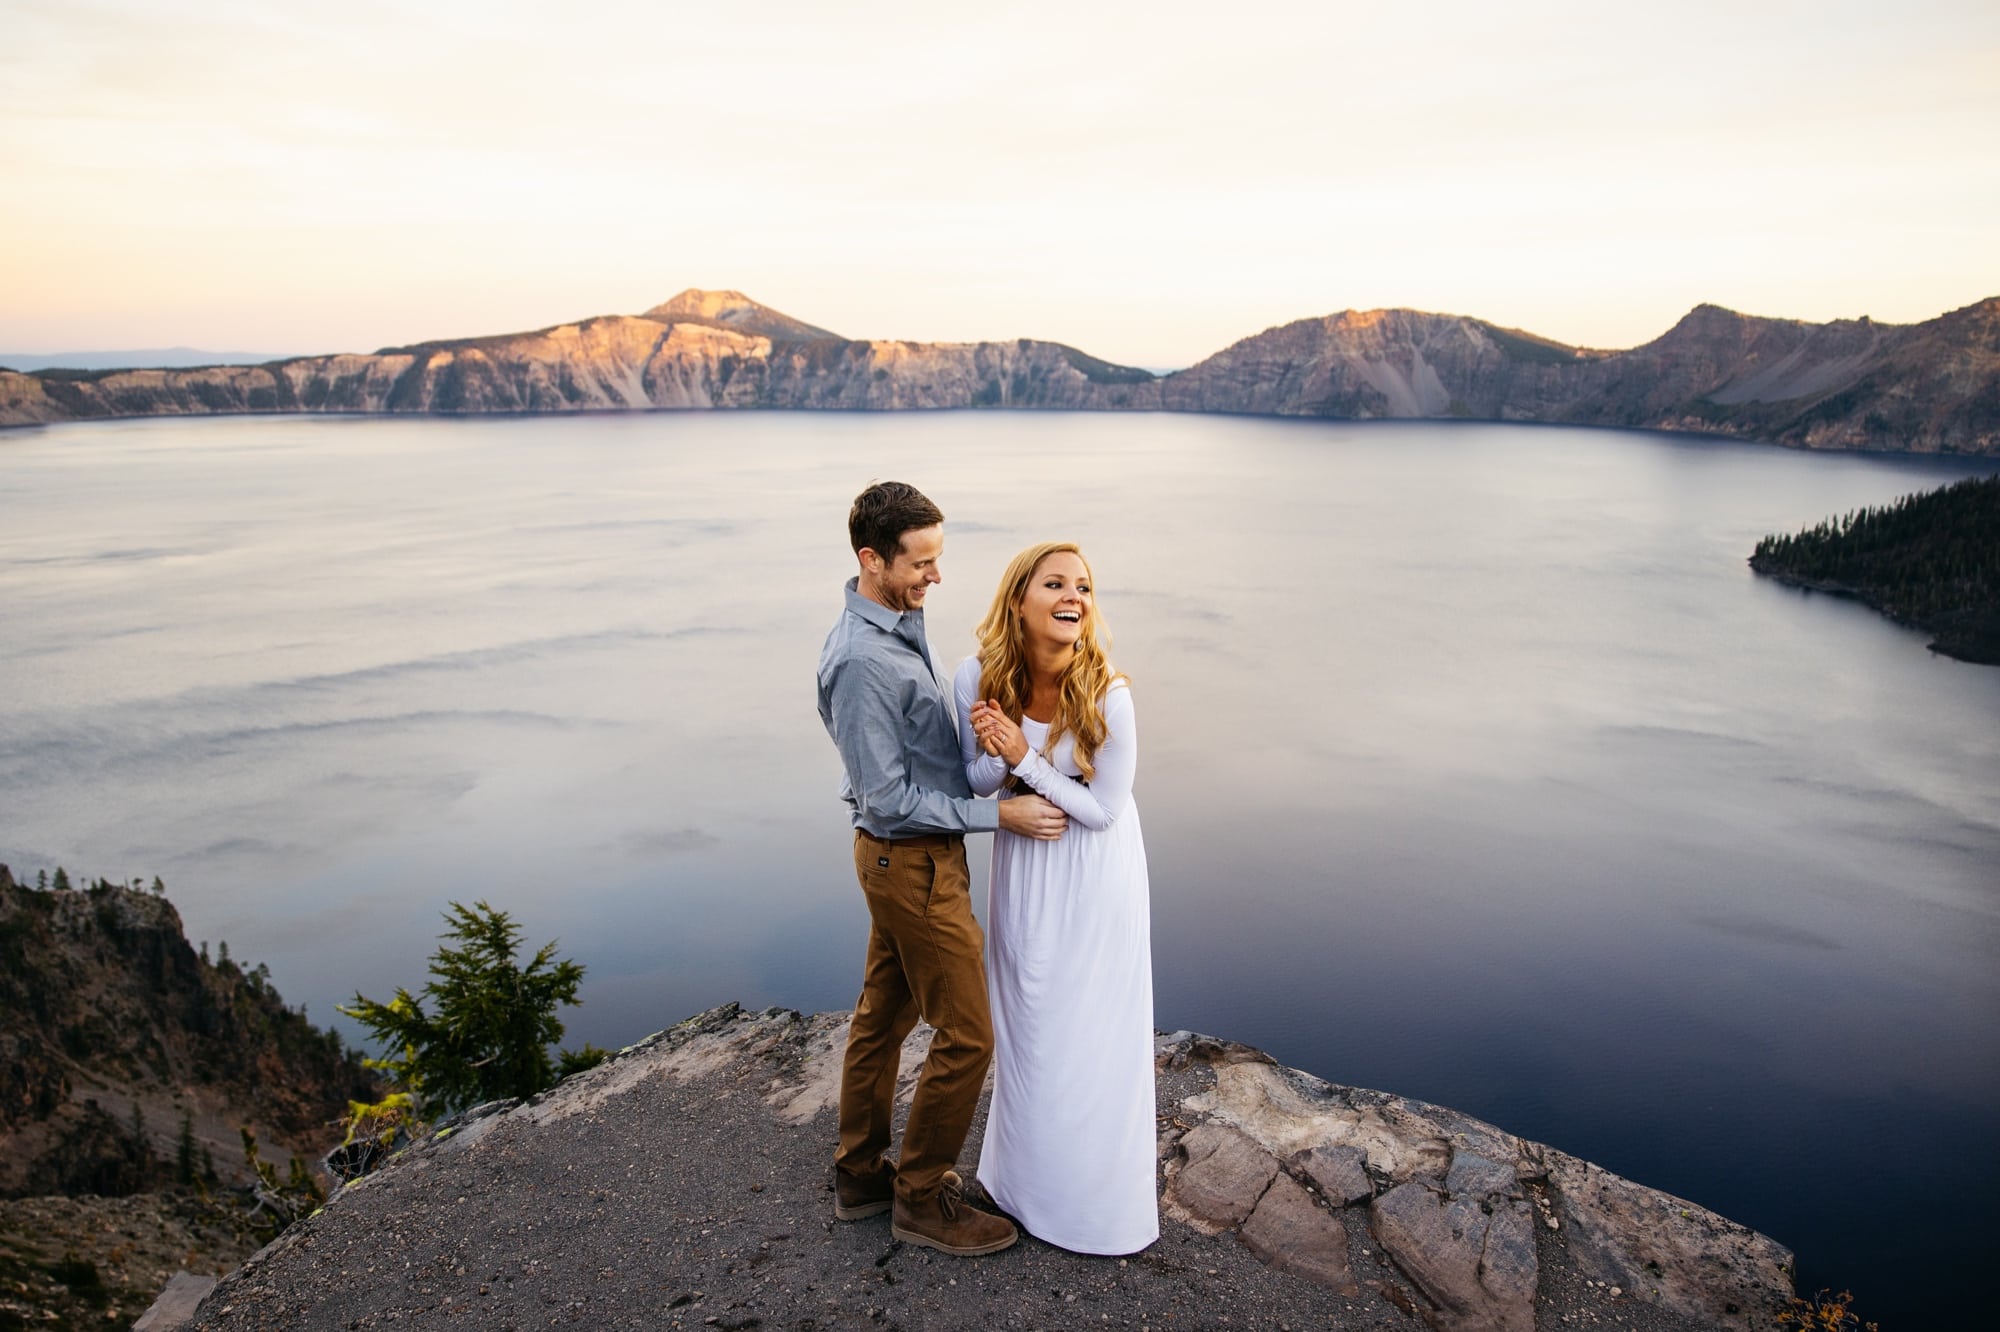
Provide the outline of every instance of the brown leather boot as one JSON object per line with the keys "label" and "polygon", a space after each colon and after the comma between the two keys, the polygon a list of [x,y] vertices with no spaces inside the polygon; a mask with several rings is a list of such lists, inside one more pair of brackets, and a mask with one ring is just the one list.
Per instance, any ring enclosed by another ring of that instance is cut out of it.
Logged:
{"label": "brown leather boot", "polygon": [[956,1185],[948,1181],[931,1199],[912,1205],[896,1199],[892,1219],[892,1236],[905,1242],[930,1247],[952,1255],[970,1256],[998,1252],[1016,1243],[1019,1232],[1010,1221],[966,1204]]}
{"label": "brown leather boot", "polygon": [[[894,1199],[894,1167],[886,1165],[871,1177],[855,1177],[837,1168],[834,1172],[835,1186],[835,1215],[838,1220],[850,1221],[868,1218],[890,1210]],[[944,1177],[946,1186],[955,1189],[962,1186],[958,1172],[948,1170]]]}

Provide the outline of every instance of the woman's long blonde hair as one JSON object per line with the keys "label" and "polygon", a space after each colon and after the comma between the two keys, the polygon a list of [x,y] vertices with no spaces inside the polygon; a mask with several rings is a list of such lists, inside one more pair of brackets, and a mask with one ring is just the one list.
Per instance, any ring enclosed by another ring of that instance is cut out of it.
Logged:
{"label": "woman's long blonde hair", "polygon": [[1052,554],[1071,553],[1083,562],[1093,594],[1071,660],[1063,672],[1058,707],[1044,746],[1045,755],[1064,734],[1072,737],[1075,760],[1086,782],[1094,773],[1094,756],[1108,737],[1102,702],[1111,685],[1126,677],[1112,670],[1106,652],[1111,640],[1095,605],[1095,579],[1078,545],[1068,542],[1046,542],[1019,552],[1004,572],[989,610],[976,629],[981,667],[980,698],[994,700],[1011,718],[1023,718],[1032,695],[1031,667],[1025,639],[1025,622],[1018,611],[1039,565]]}

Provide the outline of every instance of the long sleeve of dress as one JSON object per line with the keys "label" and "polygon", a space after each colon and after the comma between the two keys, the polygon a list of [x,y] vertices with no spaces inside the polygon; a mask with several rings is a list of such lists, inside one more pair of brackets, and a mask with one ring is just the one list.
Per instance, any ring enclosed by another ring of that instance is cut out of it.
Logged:
{"label": "long sleeve of dress", "polygon": [[981,673],[979,661],[975,655],[962,662],[954,677],[954,695],[961,756],[969,783],[977,796],[992,796],[1007,780],[1009,769],[1004,759],[984,753],[972,730],[970,715],[972,707],[978,700],[978,689]]}
{"label": "long sleeve of dress", "polygon": [[[1095,772],[1088,786],[1058,771],[1044,756],[1032,749],[1011,771],[1083,827],[1098,830],[1108,828],[1129,805],[1136,773],[1137,749],[1136,726],[1129,688],[1122,683],[1113,685],[1104,700],[1107,738],[1095,755]],[[961,711],[961,730],[964,735],[966,727]]]}

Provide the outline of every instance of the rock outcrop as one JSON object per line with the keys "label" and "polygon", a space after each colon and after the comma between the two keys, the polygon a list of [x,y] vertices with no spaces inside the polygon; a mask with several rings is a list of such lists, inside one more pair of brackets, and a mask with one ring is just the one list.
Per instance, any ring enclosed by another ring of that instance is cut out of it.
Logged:
{"label": "rock outcrop", "polygon": [[[338,1194],[203,1299],[189,1326],[204,1328],[523,1326],[556,1321],[658,1327],[966,1328],[996,1326],[1301,1326],[1519,1332],[1576,1320],[1653,1330],[1763,1327],[1791,1292],[1788,1251],[1741,1226],[1460,1114],[1390,1095],[1329,1084],[1247,1048],[1185,1032],[1156,1042],[1162,1238],[1131,1259],[1086,1258],[1031,1241],[984,1259],[952,1259],[893,1241],[883,1221],[835,1223],[827,1167],[847,1014],[746,1013],[729,1004],[654,1036],[527,1104],[486,1106]],[[900,1092],[907,1103],[929,1032],[921,1027],[905,1047]]]}
{"label": "rock outcrop", "polygon": [[133,415],[248,412],[469,413],[705,408],[859,409],[1020,408],[1218,412],[1353,419],[1428,418],[1550,422],[1704,432],[1806,447],[2000,455],[2000,296],[1916,325],[1881,325],[1865,318],[1819,325],[1755,317],[1704,304],[1655,341],[1623,352],[1584,349],[1466,317],[1402,310],[1352,311],[1271,328],[1172,376],[1111,364],[1059,343],[1028,340],[958,344],[849,340],[731,292],[689,291],[636,316],[602,316],[525,333],[434,342],[362,355],[310,356],[255,366],[23,374],[0,369],[0,426]]}
{"label": "rock outcrop", "polygon": [[[1213,1069],[1213,1086],[1181,1102],[1182,1117],[1200,1120],[1167,1149],[1175,1130],[1163,1134],[1165,1211],[1211,1232],[1239,1226],[1245,1243],[1280,1266],[1312,1262],[1308,1255],[1339,1247],[1331,1227],[1316,1244],[1272,1245],[1261,1234],[1299,1234],[1301,1188],[1310,1188],[1339,1227],[1370,1231],[1424,1299],[1420,1306],[1437,1332],[1483,1329],[1532,1332],[1540,1283],[1537,1229],[1562,1235],[1565,1259],[1589,1277],[1704,1326],[1752,1326],[1790,1293],[1791,1252],[1769,1239],[1706,1211],[1456,1112],[1378,1092],[1339,1086],[1275,1064],[1259,1052],[1181,1033],[1161,1040],[1162,1061],[1202,1060]],[[1279,1216],[1259,1224],[1274,1203]]]}

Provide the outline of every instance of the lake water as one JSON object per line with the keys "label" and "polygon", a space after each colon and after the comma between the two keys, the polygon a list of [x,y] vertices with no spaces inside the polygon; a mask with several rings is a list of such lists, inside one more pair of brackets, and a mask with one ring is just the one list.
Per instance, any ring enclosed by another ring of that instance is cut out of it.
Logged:
{"label": "lake water", "polygon": [[1007,555],[1042,537],[1082,541],[1138,707],[1154,901],[1158,1022],[1249,1041],[1323,1077],[1450,1104],[1756,1226],[1799,1250],[1801,1288],[1852,1286],[1862,1313],[1894,1329],[1943,1324],[1983,1305],[2000,1092],[2000,670],[1949,661],[1861,606],[1760,581],[1744,563],[1758,536],[1995,467],[1995,463],[1823,455],[1647,434],[1518,426],[1326,423],[1161,415],[696,413],[474,420],[236,418],[84,424],[0,436],[0,857],[20,875],[163,876],[194,940],[223,940],[323,1021],[340,1000],[421,982],[447,900],[488,899],[589,967],[568,1039],[617,1046],[723,1000],[820,1010],[852,1004],[865,937],[831,747],[814,716],[812,670],[850,569],[844,509],[872,477],[918,482],[948,513],[945,577],[928,614],[940,660],[959,660]]}

